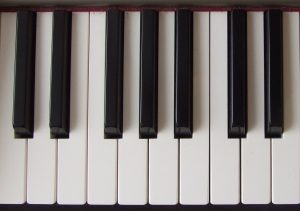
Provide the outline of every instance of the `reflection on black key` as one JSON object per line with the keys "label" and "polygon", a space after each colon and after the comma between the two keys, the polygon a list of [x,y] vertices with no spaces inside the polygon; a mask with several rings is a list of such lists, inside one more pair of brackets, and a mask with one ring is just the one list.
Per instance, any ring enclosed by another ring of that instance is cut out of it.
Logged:
{"label": "reflection on black key", "polygon": [[174,127],[175,138],[191,138],[193,130],[193,119],[192,115],[193,107],[193,99],[192,101],[193,93],[193,35],[193,15],[192,11],[187,10],[183,9],[176,10],[175,29],[175,120]]}
{"label": "reflection on black key", "polygon": [[114,9],[109,9],[106,14],[106,68],[105,91],[105,109],[104,132],[105,138],[122,138],[123,124],[123,59],[124,37],[124,12]]}
{"label": "reflection on black key", "polygon": [[153,10],[143,10],[141,14],[141,35],[140,58],[140,115],[139,130],[140,138],[157,138],[157,100],[158,96],[157,89],[158,60],[158,13]]}
{"label": "reflection on black key", "polygon": [[34,112],[34,103],[35,65],[36,23],[36,13],[29,11],[19,11],[17,14],[17,28],[16,45],[15,68],[14,95],[14,102],[13,125],[16,138],[33,138]]}
{"label": "reflection on black key", "polygon": [[283,131],[283,59],[282,16],[282,12],[279,10],[269,10],[264,13],[264,46],[265,50],[264,55],[265,93],[265,138],[281,138]]}
{"label": "reflection on black key", "polygon": [[234,10],[228,13],[228,138],[242,138],[246,137],[247,129],[247,16],[246,11],[238,10]]}
{"label": "reflection on black key", "polygon": [[50,126],[51,138],[69,138],[70,112],[70,73],[71,51],[71,39],[72,17],[72,13],[64,11],[54,11],[53,16],[53,24],[52,47],[52,64],[51,87],[50,112]]}

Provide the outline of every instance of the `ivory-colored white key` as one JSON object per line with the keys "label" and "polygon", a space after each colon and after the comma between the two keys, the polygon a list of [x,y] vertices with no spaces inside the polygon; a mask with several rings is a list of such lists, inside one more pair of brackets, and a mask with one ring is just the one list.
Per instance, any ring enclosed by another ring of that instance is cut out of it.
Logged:
{"label": "ivory-colored white key", "polygon": [[240,202],[240,162],[239,139],[228,139],[227,114],[227,34],[227,12],[211,12],[210,15],[210,91],[210,199],[212,204],[236,204]]}
{"label": "ivory-colored white key", "polygon": [[180,139],[180,204],[205,204],[209,203],[209,53],[209,12],[195,12],[193,21],[194,25],[193,44],[193,110],[193,135],[192,139]]}
{"label": "ivory-colored white key", "polygon": [[148,139],[139,139],[139,64],[140,42],[140,12],[125,12],[124,19],[124,64],[123,115],[123,138],[118,140],[118,204],[146,204],[148,200]]}
{"label": "ivory-colored white key", "polygon": [[117,201],[117,139],[104,139],[104,95],[105,73],[105,40],[106,18],[106,12],[90,12],[90,39],[89,62],[89,90],[88,113],[88,179],[87,202],[90,204],[115,204]]}
{"label": "ivory-colored white key", "polygon": [[26,202],[26,167],[27,145],[26,139],[14,139],[14,132],[12,123],[14,78],[15,47],[16,29],[16,13],[1,13],[1,19],[0,50],[0,62],[1,66],[0,77],[0,107],[1,111],[0,126],[0,132],[1,136],[0,141],[0,204],[20,204]]}
{"label": "ivory-colored white key", "polygon": [[159,12],[159,35],[158,66],[158,132],[157,139],[149,139],[149,204],[178,204],[178,140],[174,138],[174,60],[174,29],[175,19],[174,12]]}
{"label": "ivory-colored white key", "polygon": [[86,191],[87,157],[87,105],[88,97],[87,93],[88,87],[88,67],[89,31],[89,12],[74,12],[72,16],[72,27],[71,74],[70,115],[70,130],[69,139],[58,139],[58,153],[57,200],[59,204],[82,204],[86,203]]}
{"label": "ivory-colored white key", "polygon": [[247,52],[248,60],[247,78],[248,82],[248,128],[247,137],[241,140],[241,201],[245,204],[266,204],[270,202],[271,198],[271,186],[270,151],[270,139],[265,139],[264,130],[264,23],[263,12],[249,12],[247,15],[247,24],[248,54]]}
{"label": "ivory-colored white key", "polygon": [[299,12],[283,12],[283,57],[284,103],[284,132],[281,139],[272,139],[272,202],[275,204],[295,204],[300,203],[300,125],[300,75],[299,56],[300,58],[299,49]]}
{"label": "ivory-colored white key", "polygon": [[53,139],[50,139],[49,122],[49,110],[51,65],[52,17],[52,12],[41,12],[37,14],[36,37],[36,54],[35,87],[35,94],[34,131],[34,135],[33,139],[28,139],[27,177],[27,203],[36,204],[52,204],[56,202],[56,178],[57,168],[56,164],[57,154],[57,140]]}

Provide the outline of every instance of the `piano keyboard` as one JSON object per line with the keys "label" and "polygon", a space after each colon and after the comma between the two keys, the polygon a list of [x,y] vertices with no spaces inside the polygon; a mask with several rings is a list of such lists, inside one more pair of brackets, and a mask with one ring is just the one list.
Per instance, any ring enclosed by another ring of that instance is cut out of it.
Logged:
{"label": "piano keyboard", "polygon": [[106,11],[74,12],[61,10],[44,12],[21,11],[15,12],[1,12],[0,39],[0,204],[86,204],[99,205],[120,204],[143,205],[148,203],[153,205],[194,204],[300,204],[300,87],[299,12],[278,10],[256,11],[231,10],[227,11],[194,11],[187,9],[178,9],[174,11],[157,11],[150,9],[139,11],[122,11],[115,8]]}

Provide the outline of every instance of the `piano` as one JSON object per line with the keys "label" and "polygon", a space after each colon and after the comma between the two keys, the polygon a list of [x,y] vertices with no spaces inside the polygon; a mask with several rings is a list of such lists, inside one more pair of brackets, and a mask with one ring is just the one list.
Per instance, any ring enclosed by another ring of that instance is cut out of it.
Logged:
{"label": "piano", "polygon": [[154,2],[88,1],[33,1],[1,0],[0,6],[0,210],[213,210],[300,210],[300,1],[269,1],[261,2],[253,0],[241,5],[234,1],[187,1],[184,6],[178,1]]}

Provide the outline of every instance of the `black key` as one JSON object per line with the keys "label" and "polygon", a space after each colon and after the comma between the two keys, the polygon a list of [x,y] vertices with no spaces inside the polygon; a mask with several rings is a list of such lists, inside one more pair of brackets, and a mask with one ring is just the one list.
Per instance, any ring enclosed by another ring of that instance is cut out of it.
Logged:
{"label": "black key", "polygon": [[246,11],[238,10],[235,10],[228,12],[228,138],[245,138],[247,131],[247,16]]}
{"label": "black key", "polygon": [[269,10],[264,12],[264,72],[265,94],[264,92],[265,100],[265,138],[281,138],[283,131],[283,49],[282,12],[279,10]]}
{"label": "black key", "polygon": [[124,12],[116,9],[109,9],[106,14],[106,68],[105,91],[105,109],[104,132],[105,138],[110,138],[114,139],[118,138],[122,138],[123,126],[123,60],[124,38]]}
{"label": "black key", "polygon": [[174,127],[175,138],[191,138],[193,130],[193,67],[193,15],[192,11],[184,9],[180,9],[176,11],[175,20],[175,120]]}
{"label": "black key", "polygon": [[52,47],[52,64],[51,87],[50,114],[50,126],[51,138],[69,138],[70,118],[70,77],[71,47],[71,39],[72,17],[72,13],[64,11],[54,11],[53,16],[53,24]]}
{"label": "black key", "polygon": [[157,91],[158,83],[158,30],[158,14],[155,10],[151,10],[143,10],[141,14],[141,33],[140,60],[140,113],[139,132],[140,138],[157,138],[157,109],[158,89]]}
{"label": "black key", "polygon": [[36,13],[29,11],[18,11],[17,14],[17,26],[15,64],[15,73],[14,90],[13,125],[15,136],[15,138],[33,138],[34,112],[34,95],[35,73],[35,68],[36,28]]}

